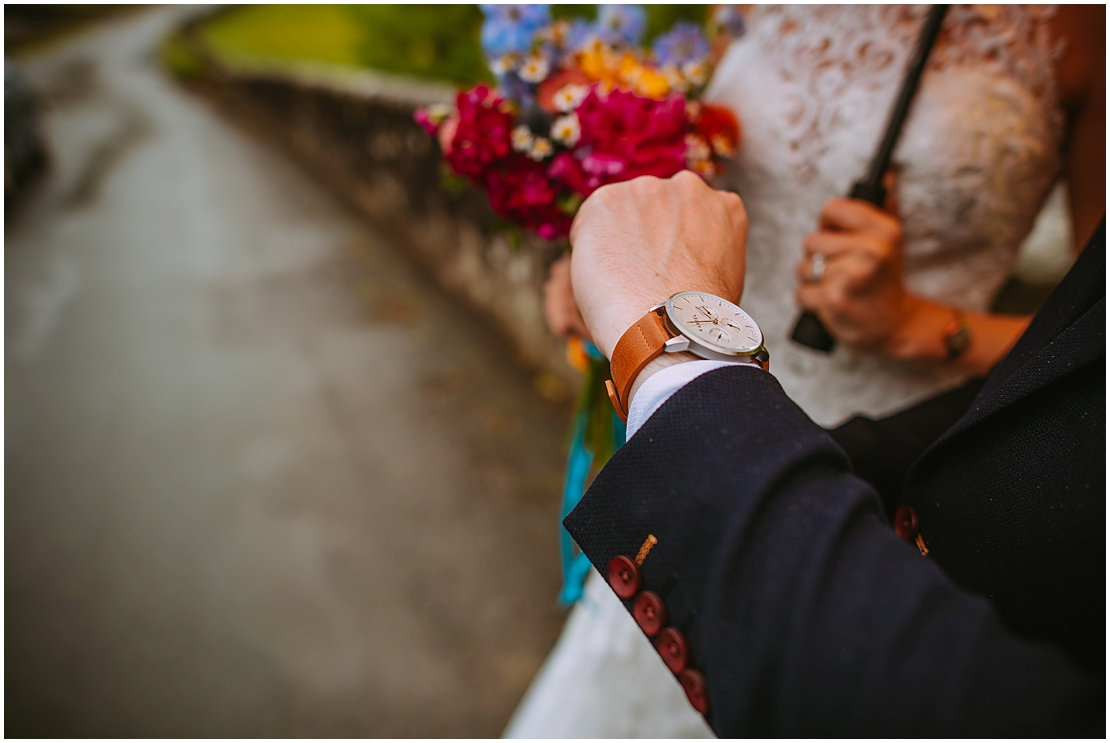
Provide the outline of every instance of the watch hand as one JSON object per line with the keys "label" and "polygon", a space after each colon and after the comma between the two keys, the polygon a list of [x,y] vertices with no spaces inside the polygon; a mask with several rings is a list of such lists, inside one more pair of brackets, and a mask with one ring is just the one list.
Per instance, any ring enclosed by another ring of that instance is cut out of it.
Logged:
{"label": "watch hand", "polygon": [[703,306],[697,306],[696,309],[700,310],[705,316],[711,320],[713,320],[713,317],[709,311]]}

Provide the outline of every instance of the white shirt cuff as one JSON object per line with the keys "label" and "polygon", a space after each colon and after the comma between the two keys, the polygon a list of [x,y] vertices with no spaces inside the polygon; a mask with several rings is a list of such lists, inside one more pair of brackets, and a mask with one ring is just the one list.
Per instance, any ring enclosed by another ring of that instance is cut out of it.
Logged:
{"label": "white shirt cuff", "polygon": [[641,386],[631,402],[626,425],[626,441],[630,439],[638,430],[673,394],[696,378],[711,371],[736,364],[726,361],[699,360],[685,362],[666,367],[650,376]]}

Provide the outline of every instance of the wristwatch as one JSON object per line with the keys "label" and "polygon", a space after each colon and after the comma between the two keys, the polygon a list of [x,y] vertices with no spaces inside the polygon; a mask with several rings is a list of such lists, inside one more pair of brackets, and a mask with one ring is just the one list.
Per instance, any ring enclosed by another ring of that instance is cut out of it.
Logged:
{"label": "wristwatch", "polygon": [[769,355],[763,345],[763,334],[752,318],[734,303],[706,292],[686,291],[677,293],[654,307],[623,334],[615,346],[610,363],[612,379],[605,382],[611,402],[622,420],[627,420],[629,391],[637,376],[649,362],[663,353],[689,351],[702,358],[756,366],[769,370]]}

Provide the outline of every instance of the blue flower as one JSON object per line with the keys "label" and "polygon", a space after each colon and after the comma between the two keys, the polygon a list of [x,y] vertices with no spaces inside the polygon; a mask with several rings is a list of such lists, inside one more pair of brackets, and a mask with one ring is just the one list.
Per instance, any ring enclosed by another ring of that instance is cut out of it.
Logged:
{"label": "blue flower", "polygon": [[567,37],[566,48],[571,51],[575,51],[584,46],[590,38],[599,35],[598,29],[591,23],[583,19],[577,18],[571,22]]}
{"label": "blue flower", "polygon": [[709,55],[710,49],[701,30],[696,24],[689,22],[677,22],[671,31],[657,38],[653,46],[657,62],[662,65],[671,64],[680,66],[688,62],[700,61]]}
{"label": "blue flower", "polygon": [[536,32],[550,22],[550,5],[480,5],[486,17],[481,31],[481,44],[488,58],[496,59],[510,53],[527,54],[531,49],[535,40]]}
{"label": "blue flower", "polygon": [[495,76],[498,88],[505,98],[523,106],[530,106],[533,101],[533,97],[532,86],[523,81],[514,73],[511,72]]}
{"label": "blue flower", "polygon": [[503,5],[481,4],[480,8],[486,17],[486,21],[497,21],[523,25],[528,28],[535,30],[551,22],[550,4],[507,4]]}
{"label": "blue flower", "polygon": [[630,45],[637,45],[643,37],[646,25],[646,13],[643,7],[638,5],[599,5],[597,26],[600,32],[607,41],[614,44],[624,43]]}
{"label": "blue flower", "polygon": [[512,24],[486,21],[483,25],[481,33],[481,43],[484,51],[489,59],[497,59],[511,53],[526,54],[530,49],[534,39],[534,31]]}
{"label": "blue flower", "polygon": [[712,25],[734,38],[739,38],[744,34],[746,29],[744,20],[738,9],[732,5],[719,5],[714,9],[711,21]]}

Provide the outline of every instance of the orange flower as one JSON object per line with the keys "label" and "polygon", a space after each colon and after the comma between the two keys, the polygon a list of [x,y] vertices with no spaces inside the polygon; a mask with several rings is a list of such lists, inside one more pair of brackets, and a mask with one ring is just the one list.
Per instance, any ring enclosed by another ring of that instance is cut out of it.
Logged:
{"label": "orange flower", "polygon": [[588,47],[577,52],[575,56],[576,65],[592,82],[615,82],[615,69],[617,61],[616,56],[602,40],[595,39]]}
{"label": "orange flower", "polygon": [[694,123],[694,128],[711,146],[716,155],[722,157],[731,157],[735,155],[741,140],[741,129],[739,121],[733,112],[726,107],[704,103],[699,106]]}
{"label": "orange flower", "polygon": [[602,91],[607,92],[617,89],[657,100],[665,99],[672,91],[671,83],[666,76],[654,67],[646,64],[633,52],[617,53],[598,39],[591,46],[576,55],[576,63],[588,79],[599,84]]}

